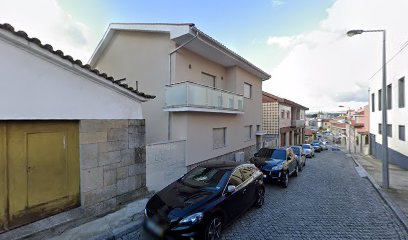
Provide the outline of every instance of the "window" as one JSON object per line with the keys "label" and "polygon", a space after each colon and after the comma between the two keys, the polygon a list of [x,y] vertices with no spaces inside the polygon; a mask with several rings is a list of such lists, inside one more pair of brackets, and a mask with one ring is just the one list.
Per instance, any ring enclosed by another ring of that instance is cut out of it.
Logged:
{"label": "window", "polygon": [[386,100],[387,98],[387,109],[392,109],[392,84],[389,84],[387,87],[386,98],[387,96]]}
{"label": "window", "polygon": [[371,104],[372,112],[376,111],[375,110],[375,95],[373,92],[371,95]]}
{"label": "window", "polygon": [[285,118],[285,114],[283,113],[285,113],[283,109],[281,112],[281,118],[284,119]]}
{"label": "window", "polygon": [[381,111],[382,109],[382,105],[381,101],[382,95],[382,90],[380,90],[382,89],[378,90],[378,110]]}
{"label": "window", "polygon": [[404,77],[400,79],[399,79],[398,84],[398,88],[399,94],[398,92],[399,97],[398,95],[399,103],[399,108],[401,108],[405,107],[405,79]]}
{"label": "window", "polygon": [[365,140],[365,145],[368,145],[369,143],[369,136],[367,135],[364,136]]}
{"label": "window", "polygon": [[388,137],[392,137],[392,125],[391,124],[387,124],[387,135]]}
{"label": "window", "polygon": [[247,126],[243,127],[245,128],[245,140],[251,140],[252,138],[252,125]]}
{"label": "window", "polygon": [[226,128],[213,128],[213,147],[214,149],[221,148],[226,146]]}
{"label": "window", "polygon": [[236,187],[240,185],[240,184],[244,182],[243,181],[242,175],[239,169],[236,169],[231,176],[229,181],[228,184],[228,185],[232,185]]}
{"label": "window", "polygon": [[201,75],[202,84],[210,87],[214,87],[215,89],[216,85],[216,77],[207,73],[202,72]]}
{"label": "window", "polygon": [[381,134],[382,134],[382,124],[378,124],[378,133]]}
{"label": "window", "polygon": [[245,181],[250,178],[253,174],[254,173],[254,169],[251,167],[244,167],[240,169],[242,175],[243,181]]}
{"label": "window", "polygon": [[399,125],[399,140],[405,141],[405,126],[403,125]]}
{"label": "window", "polygon": [[290,111],[288,111],[287,114],[287,119],[290,119]]}
{"label": "window", "polygon": [[249,98],[251,98],[252,92],[252,86],[249,84],[248,83],[244,83],[244,97]]}
{"label": "window", "polygon": [[356,140],[356,144],[358,147],[359,143],[359,137],[357,135]]}

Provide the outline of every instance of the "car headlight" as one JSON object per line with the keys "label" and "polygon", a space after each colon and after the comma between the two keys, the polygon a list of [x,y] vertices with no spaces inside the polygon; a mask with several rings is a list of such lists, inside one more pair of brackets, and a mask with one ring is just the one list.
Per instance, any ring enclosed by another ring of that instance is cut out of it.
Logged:
{"label": "car headlight", "polygon": [[199,223],[203,218],[204,214],[202,212],[198,212],[198,213],[193,214],[184,218],[179,222],[182,223],[193,223],[191,224]]}

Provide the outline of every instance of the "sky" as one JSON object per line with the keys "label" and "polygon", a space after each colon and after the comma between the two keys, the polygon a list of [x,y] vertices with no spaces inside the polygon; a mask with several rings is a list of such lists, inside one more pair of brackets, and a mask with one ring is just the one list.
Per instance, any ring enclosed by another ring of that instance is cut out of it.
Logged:
{"label": "sky", "polygon": [[408,0],[402,0],[246,0],[197,0],[193,1],[181,0],[160,0],[156,1],[120,0],[0,0],[0,23],[9,23],[19,30],[27,32],[29,36],[38,38],[44,43],[48,43],[77,59],[87,62],[110,23],[119,22],[195,23],[197,27],[270,74],[272,79],[262,82],[264,91],[292,100],[307,107],[312,111],[334,111],[343,110],[338,105],[354,108],[367,104],[370,77],[381,67],[381,57],[382,37],[379,33],[364,34],[349,38],[345,33],[351,29],[387,29],[387,49],[389,58],[408,40],[408,29],[404,26],[408,19]]}

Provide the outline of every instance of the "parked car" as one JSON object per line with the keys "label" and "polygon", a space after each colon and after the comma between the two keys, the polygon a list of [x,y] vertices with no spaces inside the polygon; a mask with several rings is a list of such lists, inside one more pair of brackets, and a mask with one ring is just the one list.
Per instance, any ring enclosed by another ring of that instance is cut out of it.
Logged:
{"label": "parked car", "polygon": [[290,175],[297,176],[299,171],[299,167],[296,155],[295,155],[290,147],[283,147],[281,148],[262,148],[253,156],[255,157],[251,159],[251,163],[253,163],[265,174],[264,179],[269,180],[276,181],[280,183],[282,187],[286,188],[288,185]]}
{"label": "parked car", "polygon": [[291,146],[291,148],[296,156],[297,156],[298,165],[299,167],[299,171],[302,171],[306,164],[306,157],[302,146]]}
{"label": "parked car", "polygon": [[320,147],[320,143],[316,142],[314,142],[311,144],[313,147],[315,152],[321,152],[322,150],[321,145]]}
{"label": "parked car", "polygon": [[314,149],[312,145],[310,144],[302,144],[301,146],[303,147],[305,154],[306,157],[310,158],[314,157],[315,153],[314,155]]}
{"label": "parked car", "polygon": [[220,239],[222,229],[234,219],[252,206],[261,207],[264,202],[264,197],[265,189],[263,183],[263,173],[252,164],[245,164],[233,162],[225,162],[217,164],[208,164],[196,167],[179,179],[160,191],[150,198],[146,205],[145,212],[144,229],[158,237],[167,237],[175,239]]}
{"label": "parked car", "polygon": [[320,145],[323,151],[324,150],[328,150],[328,147],[326,143],[322,142]]}

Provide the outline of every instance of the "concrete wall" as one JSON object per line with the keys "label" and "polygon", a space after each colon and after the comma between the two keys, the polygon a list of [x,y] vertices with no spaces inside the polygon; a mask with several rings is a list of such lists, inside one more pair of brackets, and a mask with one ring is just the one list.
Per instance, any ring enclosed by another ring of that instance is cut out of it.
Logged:
{"label": "concrete wall", "polygon": [[108,72],[117,78],[126,78],[126,83],[135,88],[137,80],[139,89],[156,96],[154,100],[144,103],[142,107],[144,116],[147,120],[146,125],[146,142],[151,143],[163,141],[168,139],[168,113],[163,111],[165,100],[165,85],[170,83],[169,71],[169,54],[171,50],[175,48],[175,44],[169,40],[169,34],[163,33],[124,31],[116,32],[108,46],[95,65],[96,68]]}
{"label": "concrete wall", "polygon": [[144,120],[82,120],[80,123],[80,148],[81,194],[81,206],[88,210],[93,214],[99,214],[113,209],[119,204],[146,194],[146,163],[145,130],[145,124]]}
{"label": "concrete wall", "polygon": [[146,179],[146,183],[149,191],[158,191],[165,187],[170,183],[176,180],[186,173],[187,171],[185,160],[185,151],[186,141],[175,141],[158,143],[150,144],[146,146],[146,170],[147,174]]}
{"label": "concrete wall", "polygon": [[37,120],[42,119],[143,119],[141,104],[123,93],[101,78],[69,62],[43,50],[20,39],[21,47],[0,37],[0,74],[1,78],[0,85],[0,94],[1,98],[0,105],[0,118],[5,120],[12,119],[33,119]]}
{"label": "concrete wall", "polygon": [[187,166],[187,169],[188,171],[200,165],[208,163],[212,163],[228,161],[235,161],[235,153],[242,152],[244,152],[244,162],[248,162],[250,158],[252,158],[257,151],[255,145],[240,149],[239,149],[235,151],[225,154],[203,161],[199,163],[197,163]]}

